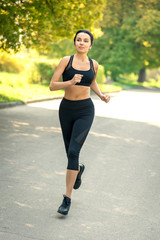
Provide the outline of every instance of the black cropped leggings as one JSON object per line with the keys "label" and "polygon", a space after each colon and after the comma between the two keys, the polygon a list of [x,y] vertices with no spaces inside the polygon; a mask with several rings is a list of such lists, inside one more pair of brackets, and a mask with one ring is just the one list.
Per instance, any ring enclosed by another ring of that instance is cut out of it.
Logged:
{"label": "black cropped leggings", "polygon": [[83,100],[76,100],[76,101],[63,98],[60,104],[59,111],[59,118],[63,136],[66,152],[68,160],[68,164],[67,169],[74,170],[78,170],[79,168],[79,157],[80,151],[85,140],[91,127],[94,117],[94,111],[95,113],[94,105],[91,99],[92,98],[88,98]]}

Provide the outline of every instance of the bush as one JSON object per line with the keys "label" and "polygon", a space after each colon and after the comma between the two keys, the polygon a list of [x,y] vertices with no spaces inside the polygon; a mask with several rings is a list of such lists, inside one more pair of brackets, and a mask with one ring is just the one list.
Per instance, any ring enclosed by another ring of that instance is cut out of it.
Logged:
{"label": "bush", "polygon": [[57,66],[57,62],[45,61],[41,61],[39,62],[34,62],[31,67],[29,71],[30,72],[29,77],[29,82],[35,83],[39,83],[49,85],[50,81],[55,70]]}
{"label": "bush", "polygon": [[98,84],[102,84],[106,82],[106,77],[104,71],[104,67],[101,65],[99,65],[98,73],[96,79],[96,80]]}
{"label": "bush", "polygon": [[36,63],[32,62],[34,63],[31,63],[28,69],[27,73],[28,83],[40,83],[41,81],[41,77],[38,71],[38,69],[36,65]]}
{"label": "bush", "polygon": [[52,77],[54,70],[55,72],[56,66],[50,63],[46,62],[38,62],[40,63],[36,63],[37,68],[39,73],[41,77],[41,82],[44,83],[49,84]]}
{"label": "bush", "polygon": [[16,56],[8,54],[4,52],[1,52],[0,55],[0,71],[5,72],[18,73],[24,70],[25,66],[25,65],[22,60],[22,59]]}

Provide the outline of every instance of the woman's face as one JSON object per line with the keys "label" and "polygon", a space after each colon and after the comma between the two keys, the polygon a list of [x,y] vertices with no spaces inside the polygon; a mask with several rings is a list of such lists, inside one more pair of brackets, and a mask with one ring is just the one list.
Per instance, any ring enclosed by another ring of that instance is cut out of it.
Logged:
{"label": "woman's face", "polygon": [[91,47],[91,41],[90,36],[86,33],[81,32],[83,33],[78,33],[75,40],[75,45],[77,52],[85,53],[89,52],[88,51]]}

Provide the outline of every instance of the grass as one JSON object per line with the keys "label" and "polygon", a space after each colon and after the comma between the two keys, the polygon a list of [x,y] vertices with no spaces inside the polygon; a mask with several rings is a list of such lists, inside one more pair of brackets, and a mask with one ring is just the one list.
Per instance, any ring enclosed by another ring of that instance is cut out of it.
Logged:
{"label": "grass", "polygon": [[60,90],[52,92],[50,91],[48,86],[43,85],[39,84],[32,84],[28,83],[24,76],[24,73],[20,74],[16,74],[12,73],[1,72],[0,75],[0,102],[20,101],[33,100],[31,99],[43,98],[53,96],[62,95],[64,94],[64,90]]}
{"label": "grass", "polygon": [[118,85],[120,84],[114,83],[112,84],[98,84],[101,91],[104,93],[118,92],[122,90],[122,86]]}
{"label": "grass", "polygon": [[121,75],[118,80],[119,85],[123,86],[122,87],[122,89],[129,88],[139,87],[150,88],[160,88],[160,77],[156,80],[152,78],[150,78],[146,81],[142,83],[137,82],[137,75],[133,74],[129,74],[131,75]]}

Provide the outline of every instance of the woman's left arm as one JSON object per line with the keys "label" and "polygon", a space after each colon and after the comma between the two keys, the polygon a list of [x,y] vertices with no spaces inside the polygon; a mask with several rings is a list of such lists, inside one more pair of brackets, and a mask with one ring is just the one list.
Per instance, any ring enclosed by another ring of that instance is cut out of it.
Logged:
{"label": "woman's left arm", "polygon": [[110,100],[110,96],[107,94],[104,95],[104,93],[103,95],[96,81],[96,77],[98,72],[98,64],[95,60],[94,62],[95,76],[91,85],[92,92],[93,90],[98,97],[99,95],[99,97],[101,100],[106,102],[107,104]]}

